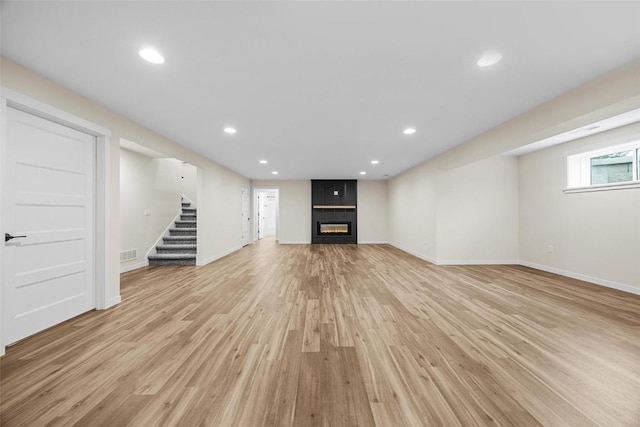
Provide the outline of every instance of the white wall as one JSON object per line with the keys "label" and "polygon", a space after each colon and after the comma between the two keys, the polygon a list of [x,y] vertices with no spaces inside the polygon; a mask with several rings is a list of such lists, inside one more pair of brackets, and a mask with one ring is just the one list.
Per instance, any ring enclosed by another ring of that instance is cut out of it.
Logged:
{"label": "white wall", "polygon": [[181,180],[182,168],[181,161],[167,158],[152,158],[121,148],[120,153],[120,241],[121,251],[132,249],[137,249],[137,259],[120,264],[120,271],[127,271],[147,265],[146,253],[173,221],[180,210],[180,197],[182,190]]}
{"label": "white wall", "polygon": [[121,271],[131,269],[144,265],[146,219],[143,212],[147,208],[149,201],[149,191],[153,186],[153,175],[147,172],[151,169],[152,158],[121,148],[120,153],[120,217],[124,220],[120,221],[120,251],[135,249],[139,258],[120,264]]}
{"label": "white wall", "polygon": [[[280,219],[279,242],[285,244],[307,244],[311,242],[311,182],[307,180],[253,180],[252,185],[256,187],[279,188],[280,208]],[[388,242],[387,223],[387,181],[370,181],[358,180],[358,241],[364,243]]]}
{"label": "white wall", "polygon": [[[640,124],[635,124],[519,157],[520,205],[520,259],[526,265],[575,277],[602,284],[640,293],[640,201],[640,188],[567,194],[562,192],[566,185],[566,155],[594,150],[640,138]],[[553,246],[553,253],[548,251],[549,245]]]}
{"label": "white wall", "polygon": [[427,162],[421,165],[395,177],[388,182],[388,223],[389,243],[405,251],[432,262],[436,262],[437,256],[437,229],[436,225],[437,215],[437,169]]}
{"label": "white wall", "polygon": [[[150,215],[146,217],[145,242],[145,246],[148,250],[163,233],[169,225],[171,225],[180,211],[181,204],[180,200],[182,191],[181,179],[182,167],[180,160],[168,158],[152,159],[150,172],[153,177],[153,188],[149,195],[149,200],[147,205]],[[125,218],[121,217],[121,222],[128,220]]]}
{"label": "white wall", "polygon": [[[392,178],[388,184],[389,216],[389,240],[392,245],[432,262],[470,261],[501,262],[519,258],[519,232],[522,228],[516,225],[522,218],[514,213],[514,205],[509,199],[518,193],[508,182],[500,182],[500,176],[516,181],[513,165],[498,156],[511,150],[525,146],[538,140],[625,112],[637,107],[640,102],[640,88],[637,77],[640,72],[640,60],[636,60],[591,81],[461,144]],[[455,175],[456,168],[482,169],[484,160],[490,163],[499,162],[500,173],[493,176],[484,174],[472,180],[477,192],[470,192],[468,182],[448,182],[449,171]],[[493,213],[480,202],[484,198],[502,205]],[[459,211],[458,206],[462,211],[480,210],[474,219]],[[487,236],[499,236],[500,242],[490,242]],[[497,192],[491,191],[497,184],[502,189]],[[464,241],[464,235],[470,236],[468,241]]]}
{"label": "white wall", "polygon": [[438,174],[437,225],[437,258],[439,264],[512,264],[518,262],[518,219],[519,214],[518,193],[518,158],[509,156],[497,156],[457,168],[442,171]]}
{"label": "white wall", "polygon": [[279,188],[279,193],[280,221],[278,233],[279,237],[279,242],[283,244],[309,244],[311,241],[311,182],[308,180],[253,180],[251,183],[253,187]]}
{"label": "white wall", "polygon": [[204,265],[241,248],[242,244],[242,185],[249,185],[248,181],[242,177],[225,169],[204,168],[198,170],[198,180],[201,184],[197,195],[198,211],[198,219],[197,240],[198,244],[197,265]]}
{"label": "white wall", "polygon": [[518,168],[517,157],[496,156],[451,169],[440,169],[437,161],[426,162],[419,166],[390,180],[388,184],[389,226],[390,243],[397,247],[431,262],[440,264],[515,263],[518,259]]}
{"label": "white wall", "polygon": [[388,236],[387,181],[375,180],[358,180],[357,193],[358,243],[364,244],[369,243],[387,243],[389,239]]}

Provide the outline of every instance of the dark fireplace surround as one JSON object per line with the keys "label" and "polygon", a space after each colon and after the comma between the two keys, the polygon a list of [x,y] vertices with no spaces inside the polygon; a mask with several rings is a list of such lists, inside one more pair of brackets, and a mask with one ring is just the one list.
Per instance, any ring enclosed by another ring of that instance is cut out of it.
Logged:
{"label": "dark fireplace surround", "polygon": [[357,180],[312,180],[312,226],[312,244],[357,244]]}

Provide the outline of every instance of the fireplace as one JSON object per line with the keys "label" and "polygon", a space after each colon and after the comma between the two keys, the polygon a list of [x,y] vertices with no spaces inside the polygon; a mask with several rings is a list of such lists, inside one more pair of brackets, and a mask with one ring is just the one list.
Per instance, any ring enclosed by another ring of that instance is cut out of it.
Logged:
{"label": "fireplace", "polygon": [[315,244],[357,244],[357,180],[312,180],[312,207],[311,230],[311,241]]}
{"label": "fireplace", "polygon": [[318,235],[327,236],[351,236],[351,222],[335,222],[317,221],[317,231]]}

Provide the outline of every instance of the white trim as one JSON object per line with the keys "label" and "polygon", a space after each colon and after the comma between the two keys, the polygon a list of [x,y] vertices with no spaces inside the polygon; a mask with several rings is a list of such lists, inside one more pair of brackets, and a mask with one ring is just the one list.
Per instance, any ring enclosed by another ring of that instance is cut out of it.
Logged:
{"label": "white trim", "polygon": [[388,244],[402,251],[433,264],[437,264],[437,260],[428,256],[419,253],[401,246],[391,242]]}
{"label": "white trim", "polygon": [[562,191],[566,194],[589,192],[606,191],[626,189],[640,188],[640,182],[636,181],[631,182],[617,183],[594,185],[590,186],[574,187],[566,188]]}
{"label": "white trim", "polygon": [[595,277],[537,264],[522,260],[477,260],[459,261],[435,260],[412,251],[390,242],[390,245],[404,252],[439,266],[452,265],[519,265],[575,279],[580,280],[605,287],[640,295],[640,287],[629,285]]}
{"label": "white trim", "polygon": [[149,263],[148,259],[146,259],[142,261],[134,264],[123,266],[120,269],[120,274],[125,273],[142,268],[146,267],[150,264]]}
{"label": "white trim", "polygon": [[389,244],[389,242],[387,241],[358,241],[357,244],[374,245],[380,245]]}
{"label": "white trim", "polygon": [[122,301],[121,296],[122,295],[117,295],[117,296],[109,298],[104,308],[105,309],[106,309],[110,308],[118,304]]}
{"label": "white trim", "polygon": [[[605,147],[589,151],[566,155],[566,164],[567,186],[563,191],[567,193],[610,190],[633,188],[640,186],[640,176],[638,176],[638,150],[640,150],[640,140],[638,140],[638,134],[628,135],[624,137],[624,143],[616,143],[612,141]],[[592,169],[591,162],[593,158],[608,154],[618,153],[626,151],[633,151],[632,160],[632,173],[631,180],[618,183],[591,184],[591,173]]]}
{"label": "white trim", "polygon": [[520,260],[511,260],[439,260],[435,263],[440,266],[455,265],[518,265]]}
{"label": "white trim", "polygon": [[252,207],[251,186],[243,184],[242,189],[241,195],[245,193],[245,188],[248,193],[248,204],[247,221],[249,221],[248,228],[248,235],[245,240],[244,229],[245,214],[244,207],[244,199],[241,200],[241,214],[242,218],[241,225],[241,245],[244,246],[248,245],[254,242],[253,238],[252,225],[253,223],[251,219],[253,217],[255,222],[255,217],[252,212]]}
{"label": "white trim", "polygon": [[109,239],[111,232],[110,224],[107,220],[108,214],[108,210],[111,205],[109,183],[110,151],[110,137],[107,135],[98,135],[96,138],[96,166],[95,223],[95,296],[96,310],[107,309],[108,293],[108,287],[111,282],[111,270],[108,264],[110,250]]}
{"label": "white trim", "polygon": [[280,244],[291,245],[306,245],[311,244],[311,241],[309,240],[307,241],[281,241],[277,242]]}
{"label": "white trim", "polygon": [[[5,87],[0,87],[0,100],[2,131],[0,138],[0,153],[4,150],[5,142],[6,107],[11,107],[91,135],[96,137],[95,223],[95,246],[94,259],[95,306],[98,310],[108,308],[120,301],[120,296],[108,298],[108,287],[112,280],[109,264],[111,251],[109,244],[109,237],[111,233],[108,219],[108,210],[110,205],[108,177],[109,173],[111,148],[110,147],[110,130],[74,115]],[[0,355],[4,354],[5,347],[2,317],[0,315]],[[0,249],[0,266],[2,261],[3,245]],[[3,152],[0,156],[0,165],[4,159]],[[0,296],[0,303],[5,304],[4,298]],[[3,293],[0,286],[0,295]],[[6,309],[1,311],[6,314]]]}
{"label": "white trim", "polygon": [[573,272],[533,263],[526,261],[520,260],[519,264],[523,266],[556,274],[563,276],[588,282],[609,288],[640,295],[640,288],[633,286],[595,277]]}
{"label": "white trim", "polygon": [[[7,103],[5,97],[0,97],[0,180],[1,182],[4,178],[4,172],[3,167],[5,155],[6,127],[7,122],[6,117]],[[5,273],[2,268],[3,264],[3,254],[5,245],[4,244],[0,246],[0,356],[4,356],[5,352],[3,325],[3,313],[7,313],[7,309],[4,305],[3,288],[2,284],[6,281]],[[0,205],[0,226],[4,225],[2,221],[2,208]],[[2,183],[0,182],[0,198],[2,196]]]}
{"label": "white trim", "polygon": [[195,264],[198,266],[203,266],[215,261],[226,256],[243,248],[243,246],[238,246],[223,252],[215,255],[204,260],[200,260]]}
{"label": "white trim", "polygon": [[0,87],[0,96],[7,99],[8,106],[28,113],[83,132],[95,136],[111,136],[111,131],[108,129],[69,113],[5,87]]}

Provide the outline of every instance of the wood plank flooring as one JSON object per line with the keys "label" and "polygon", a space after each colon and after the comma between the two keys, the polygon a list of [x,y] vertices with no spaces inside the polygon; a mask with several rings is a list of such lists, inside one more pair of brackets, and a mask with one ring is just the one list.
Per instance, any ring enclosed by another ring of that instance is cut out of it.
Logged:
{"label": "wood plank flooring", "polygon": [[87,313],[11,346],[0,362],[0,425],[5,426],[165,426],[493,426],[640,426],[640,297],[518,266],[434,266],[387,245],[280,245],[265,239],[204,267],[150,267],[122,275],[122,303],[113,309]]}

